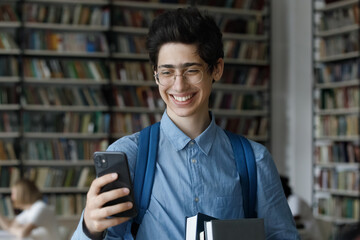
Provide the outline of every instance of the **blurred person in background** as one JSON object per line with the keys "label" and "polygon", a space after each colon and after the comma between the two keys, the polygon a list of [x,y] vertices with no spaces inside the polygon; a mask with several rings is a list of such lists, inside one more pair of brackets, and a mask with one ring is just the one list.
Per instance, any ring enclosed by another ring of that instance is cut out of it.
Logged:
{"label": "blurred person in background", "polygon": [[42,195],[38,188],[33,181],[26,179],[19,179],[11,188],[11,197],[13,208],[22,211],[13,220],[0,215],[0,227],[4,230],[18,237],[30,237],[35,240],[60,240],[57,226],[56,216],[53,208],[42,201]]}
{"label": "blurred person in background", "polygon": [[320,231],[316,220],[313,216],[312,211],[309,205],[300,197],[292,193],[292,189],[289,185],[289,178],[284,176],[280,176],[285,195],[287,199],[289,206],[294,218],[296,224],[296,228],[297,228],[300,234],[302,240],[322,240],[323,238]]}

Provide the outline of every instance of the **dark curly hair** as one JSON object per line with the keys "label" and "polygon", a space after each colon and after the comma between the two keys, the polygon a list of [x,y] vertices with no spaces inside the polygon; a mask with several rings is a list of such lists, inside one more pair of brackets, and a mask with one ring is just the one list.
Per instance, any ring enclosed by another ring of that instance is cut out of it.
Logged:
{"label": "dark curly hair", "polygon": [[190,7],[186,8],[182,8],[167,11],[155,18],[150,27],[147,37],[147,46],[149,53],[150,62],[155,71],[157,69],[158,55],[161,46],[167,43],[173,43],[196,44],[197,48],[197,52],[202,59],[208,64],[210,73],[212,72],[219,58],[223,58],[224,56],[222,37],[222,33],[212,17],[208,14],[202,13],[195,7]]}

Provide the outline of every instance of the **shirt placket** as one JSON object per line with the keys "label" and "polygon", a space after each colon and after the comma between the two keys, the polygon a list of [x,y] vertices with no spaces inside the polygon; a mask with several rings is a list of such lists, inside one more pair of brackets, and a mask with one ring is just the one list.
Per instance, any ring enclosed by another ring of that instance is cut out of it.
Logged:
{"label": "shirt placket", "polygon": [[201,170],[200,166],[201,162],[199,158],[200,153],[199,155],[200,150],[198,146],[194,140],[192,140],[189,144],[189,152],[188,157],[189,165],[191,180],[191,187],[192,189],[191,200],[193,208],[192,211],[196,214],[199,210],[199,205],[201,204],[202,200],[202,182],[201,177],[202,175],[200,170]]}

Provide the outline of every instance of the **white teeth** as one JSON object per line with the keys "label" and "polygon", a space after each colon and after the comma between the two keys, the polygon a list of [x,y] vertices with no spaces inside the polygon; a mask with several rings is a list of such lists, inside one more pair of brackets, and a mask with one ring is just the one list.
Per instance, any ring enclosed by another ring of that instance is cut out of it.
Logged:
{"label": "white teeth", "polygon": [[179,97],[174,95],[173,97],[178,101],[182,101],[182,102],[187,100],[191,98],[191,95],[185,96],[183,97]]}

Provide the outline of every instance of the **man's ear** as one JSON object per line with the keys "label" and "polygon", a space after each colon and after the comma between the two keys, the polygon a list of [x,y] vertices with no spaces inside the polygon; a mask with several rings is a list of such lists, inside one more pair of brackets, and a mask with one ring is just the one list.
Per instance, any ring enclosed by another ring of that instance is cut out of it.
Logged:
{"label": "man's ear", "polygon": [[219,81],[221,78],[223,73],[224,67],[224,62],[223,58],[219,58],[216,65],[215,66],[213,72],[213,77],[214,81]]}

